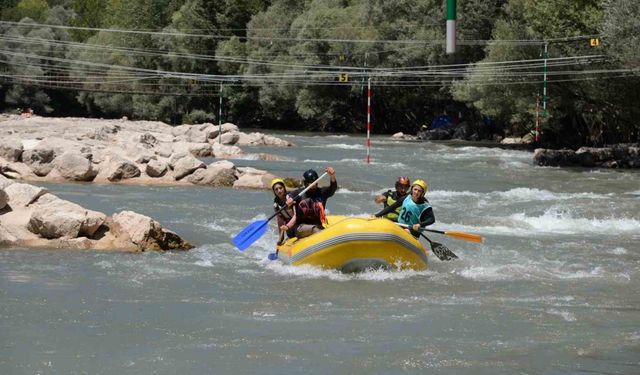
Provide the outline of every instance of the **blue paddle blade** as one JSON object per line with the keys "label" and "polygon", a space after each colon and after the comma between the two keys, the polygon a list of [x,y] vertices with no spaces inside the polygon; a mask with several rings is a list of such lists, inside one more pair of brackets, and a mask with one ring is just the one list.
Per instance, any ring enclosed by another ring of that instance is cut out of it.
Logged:
{"label": "blue paddle blade", "polygon": [[262,236],[266,232],[268,220],[259,220],[253,222],[246,227],[239,233],[234,237],[232,241],[235,246],[241,251],[245,250],[247,248]]}
{"label": "blue paddle blade", "polygon": [[272,260],[271,261],[279,259],[278,258],[278,254],[276,253],[271,253],[269,254],[268,255],[268,260]]}

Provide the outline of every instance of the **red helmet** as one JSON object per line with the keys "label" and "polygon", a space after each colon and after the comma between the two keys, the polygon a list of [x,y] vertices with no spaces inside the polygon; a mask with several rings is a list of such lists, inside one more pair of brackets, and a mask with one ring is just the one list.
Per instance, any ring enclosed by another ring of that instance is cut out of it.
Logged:
{"label": "red helmet", "polygon": [[411,183],[409,178],[405,176],[401,176],[399,177],[398,177],[396,182],[395,185],[396,191],[399,187],[400,186],[404,186],[407,190],[411,185]]}

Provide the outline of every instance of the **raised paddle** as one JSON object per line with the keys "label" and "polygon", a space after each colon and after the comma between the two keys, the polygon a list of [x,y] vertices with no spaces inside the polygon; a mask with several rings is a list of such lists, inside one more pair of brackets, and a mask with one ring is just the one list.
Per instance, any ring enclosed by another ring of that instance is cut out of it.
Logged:
{"label": "raised paddle", "polygon": [[[459,257],[444,245],[440,243],[431,240],[425,235],[420,231],[420,235],[429,242],[432,249],[433,254],[437,257],[442,261],[448,261]],[[406,228],[410,228],[409,224],[395,223],[400,226]]]}
{"label": "raised paddle", "polygon": [[[267,219],[265,220],[258,220],[251,223],[235,236],[232,241],[235,246],[242,252],[260,238],[266,231],[268,222],[276,216],[287,207],[285,205]],[[315,185],[329,173],[325,173],[316,180],[308,185],[306,188],[293,198],[294,200],[308,191],[311,187]]]}

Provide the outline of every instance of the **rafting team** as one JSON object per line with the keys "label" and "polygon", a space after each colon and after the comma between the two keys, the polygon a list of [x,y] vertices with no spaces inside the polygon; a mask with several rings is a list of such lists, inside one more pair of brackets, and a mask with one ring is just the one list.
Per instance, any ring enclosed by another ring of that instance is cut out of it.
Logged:
{"label": "rafting team", "polygon": [[[304,238],[321,231],[327,223],[325,212],[326,203],[329,197],[333,196],[338,187],[334,168],[328,166],[325,171],[330,177],[330,185],[326,187],[319,187],[315,184],[319,177],[316,171],[312,169],[306,171],[303,175],[304,187],[288,193],[283,179],[278,178],[271,180],[271,185],[274,195],[274,209],[277,213],[278,226],[280,233],[278,245],[282,245],[285,241],[285,235],[289,238]],[[418,179],[412,183],[408,177],[402,176],[396,180],[394,192],[390,190],[375,197],[375,202],[384,205],[383,209],[373,216],[378,217],[384,217],[392,221],[407,225],[407,231],[417,238],[421,229],[436,222],[433,210],[425,196],[428,186],[424,180]],[[305,188],[309,188],[304,194],[300,194]]]}

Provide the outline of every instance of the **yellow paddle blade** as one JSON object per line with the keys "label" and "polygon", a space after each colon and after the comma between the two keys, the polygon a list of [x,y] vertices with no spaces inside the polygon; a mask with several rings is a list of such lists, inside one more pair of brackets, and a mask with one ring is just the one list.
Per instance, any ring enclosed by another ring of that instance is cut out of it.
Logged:
{"label": "yellow paddle blade", "polygon": [[445,231],[444,233],[445,235],[454,237],[463,240],[471,242],[479,243],[483,243],[483,238],[479,235],[470,233],[455,231]]}

